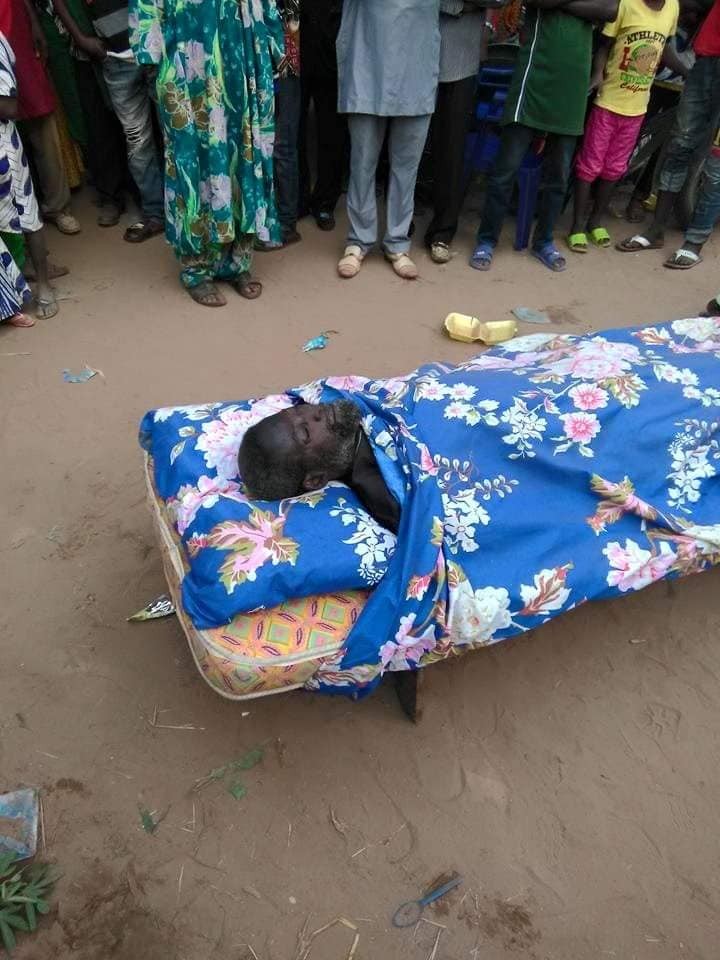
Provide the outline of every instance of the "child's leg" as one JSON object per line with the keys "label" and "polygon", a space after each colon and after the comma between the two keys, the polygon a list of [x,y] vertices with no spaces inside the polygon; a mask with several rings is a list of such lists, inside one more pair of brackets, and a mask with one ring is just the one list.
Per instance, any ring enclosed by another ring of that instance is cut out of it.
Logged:
{"label": "child's leg", "polygon": [[608,112],[610,134],[602,168],[597,181],[593,206],[588,223],[588,229],[592,231],[602,226],[602,221],[606,214],[610,201],[618,182],[626,173],[629,160],[636,143],[645,116],[627,117]]}
{"label": "child's leg", "polygon": [[609,149],[612,135],[612,120],[614,115],[602,108],[593,105],[588,118],[584,138],[575,164],[576,182],[572,234],[584,233],[587,225],[587,217],[591,194],[592,185],[602,172],[606,155]]}

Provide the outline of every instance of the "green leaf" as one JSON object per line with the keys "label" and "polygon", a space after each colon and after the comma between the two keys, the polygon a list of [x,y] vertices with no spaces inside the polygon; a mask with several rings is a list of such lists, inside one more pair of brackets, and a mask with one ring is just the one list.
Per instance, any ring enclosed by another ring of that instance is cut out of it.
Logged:
{"label": "green leaf", "polygon": [[3,944],[7,952],[10,954],[16,945],[16,940],[13,932],[11,928],[4,919],[0,918],[0,936],[2,939]]}
{"label": "green leaf", "polygon": [[29,927],[25,919],[17,914],[11,914],[4,917],[4,922],[16,929],[25,932],[29,932]]}
{"label": "green leaf", "polygon": [[246,794],[246,789],[244,785],[239,781],[235,781],[228,786],[228,792],[237,800],[243,798]]}
{"label": "green leaf", "polygon": [[31,902],[26,905],[26,916],[28,924],[30,931],[34,931],[37,926],[36,912],[35,907]]}
{"label": "green leaf", "polygon": [[35,905],[38,912],[44,915],[49,913],[50,907],[46,900],[38,899]]}

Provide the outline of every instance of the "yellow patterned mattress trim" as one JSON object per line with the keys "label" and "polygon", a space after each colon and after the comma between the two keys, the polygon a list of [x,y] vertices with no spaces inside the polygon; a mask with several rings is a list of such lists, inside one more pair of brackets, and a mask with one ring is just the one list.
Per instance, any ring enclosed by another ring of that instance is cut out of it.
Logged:
{"label": "yellow patterned mattress trim", "polygon": [[[239,616],[224,628],[205,630],[197,628],[182,609],[181,585],[188,568],[183,549],[154,486],[151,457],[144,453],[144,468],[148,503],[158,538],[165,575],[178,617],[199,672],[215,692],[228,699],[243,700],[302,688],[323,662],[338,652],[343,647],[350,625],[346,617],[358,614],[367,595],[359,592],[343,594],[337,597],[307,598],[301,601],[291,601],[280,608]],[[231,649],[233,645],[242,646],[242,641],[231,637],[234,625],[241,622],[246,628],[257,621],[262,635],[265,623],[280,619],[294,621],[293,615],[297,606],[298,622],[303,623],[303,610],[309,603],[315,611],[321,604],[324,613],[327,607],[343,611],[336,638],[332,637],[333,623],[323,625],[329,627],[317,634],[311,630],[301,633],[309,645],[297,652],[282,654],[268,641],[264,649],[274,651],[273,655],[252,655]],[[313,638],[317,635],[320,641],[313,647]]]}

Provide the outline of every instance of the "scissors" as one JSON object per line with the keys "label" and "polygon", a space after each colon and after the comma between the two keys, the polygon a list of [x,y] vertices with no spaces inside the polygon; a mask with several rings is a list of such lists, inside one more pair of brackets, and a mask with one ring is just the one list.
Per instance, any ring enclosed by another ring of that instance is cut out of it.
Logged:
{"label": "scissors", "polygon": [[420,899],[404,903],[397,909],[392,918],[392,924],[396,927],[401,928],[411,926],[418,922],[425,907],[431,903],[436,901],[458,886],[463,881],[461,876],[457,875],[450,880],[432,891]]}

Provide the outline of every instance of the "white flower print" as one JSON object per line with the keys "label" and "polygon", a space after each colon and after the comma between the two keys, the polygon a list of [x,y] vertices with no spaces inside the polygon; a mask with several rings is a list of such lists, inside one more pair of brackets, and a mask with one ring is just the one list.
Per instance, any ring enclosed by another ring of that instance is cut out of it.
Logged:
{"label": "white flower print", "polygon": [[343,542],[355,546],[354,552],[360,558],[358,573],[369,586],[377,584],[382,578],[388,560],[394,552],[396,544],[396,538],[391,532],[382,527],[368,514],[363,510],[348,506],[347,501],[341,498],[338,502],[338,506],[330,510],[330,516],[339,517],[344,526],[355,526],[355,532]]}
{"label": "white flower print", "polygon": [[472,400],[477,392],[477,388],[465,383],[457,383],[448,388],[448,394],[451,399],[462,401],[468,401]]}
{"label": "white flower print", "polygon": [[709,461],[720,460],[720,421],[704,421],[689,419],[677,424],[683,428],[673,439],[668,448],[671,459],[671,468],[667,478],[672,482],[668,489],[667,501],[670,507],[690,512],[689,505],[700,501],[702,481],[716,475],[718,469]]}
{"label": "white flower print", "polygon": [[484,507],[477,502],[476,497],[477,491],[475,487],[462,490],[453,496],[443,493],[445,539],[449,550],[455,555],[461,550],[467,553],[474,552],[480,547],[475,538],[477,525],[489,525],[490,517]]}
{"label": "white flower print", "polygon": [[505,588],[486,587],[474,591],[469,581],[464,580],[455,588],[450,588],[450,607],[448,627],[454,644],[484,644],[490,642],[498,631],[510,626],[512,619],[509,609],[510,600],[508,592]]}
{"label": "white flower print", "polygon": [[533,442],[541,440],[548,424],[546,419],[540,416],[534,411],[529,410],[525,401],[520,398],[515,398],[513,405],[501,413],[500,420],[510,427],[510,433],[503,435],[502,439],[504,443],[517,447],[516,451],[508,455],[512,459],[523,457],[534,457],[536,453],[532,450]]}
{"label": "white flower print", "polygon": [[692,318],[676,320],[671,323],[671,327],[674,333],[691,339],[698,342],[703,342],[711,339],[718,334],[718,324],[716,319],[711,317],[705,318]]}

